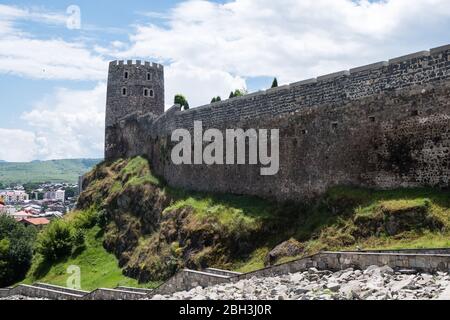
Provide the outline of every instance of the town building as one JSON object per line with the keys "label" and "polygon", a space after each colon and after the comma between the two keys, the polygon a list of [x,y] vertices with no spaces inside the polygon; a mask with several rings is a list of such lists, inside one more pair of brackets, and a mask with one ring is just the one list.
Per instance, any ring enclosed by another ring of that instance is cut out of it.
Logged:
{"label": "town building", "polygon": [[45,192],[44,196],[44,200],[59,201],[64,202],[65,198],[65,191],[63,190],[58,190],[54,191],[49,191]]}
{"label": "town building", "polygon": [[29,195],[23,190],[4,190],[0,191],[0,197],[4,200],[5,204],[22,203],[26,201],[29,201]]}
{"label": "town building", "polygon": [[45,218],[27,218],[19,220],[19,223],[22,223],[26,225],[31,225],[37,227],[42,227],[49,224],[50,222],[51,221]]}

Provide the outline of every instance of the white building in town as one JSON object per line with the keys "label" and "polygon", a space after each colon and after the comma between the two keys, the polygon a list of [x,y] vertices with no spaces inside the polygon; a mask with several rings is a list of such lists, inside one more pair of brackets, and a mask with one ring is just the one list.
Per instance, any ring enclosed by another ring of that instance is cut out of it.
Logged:
{"label": "white building in town", "polygon": [[44,200],[61,201],[62,203],[65,199],[65,191],[63,190],[58,190],[56,191],[49,191],[44,194]]}
{"label": "white building in town", "polygon": [[4,190],[0,191],[0,196],[4,201],[6,204],[19,203],[26,202],[24,201],[29,201],[29,196],[25,191],[21,190]]}

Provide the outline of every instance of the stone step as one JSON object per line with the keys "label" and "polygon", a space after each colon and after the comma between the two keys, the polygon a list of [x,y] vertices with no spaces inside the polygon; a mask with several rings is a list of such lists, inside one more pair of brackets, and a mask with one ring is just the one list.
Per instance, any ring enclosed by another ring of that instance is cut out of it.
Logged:
{"label": "stone step", "polygon": [[111,289],[105,288],[100,288],[95,290],[88,294],[83,297],[84,300],[139,300],[147,298],[147,293],[130,291],[128,290]]}
{"label": "stone step", "polygon": [[132,292],[143,293],[148,294],[153,292],[153,289],[139,288],[131,287],[119,286],[114,289],[119,290]]}
{"label": "stone step", "polygon": [[12,289],[6,288],[4,289],[0,289],[0,298],[4,298],[10,296],[10,290]]}
{"label": "stone step", "polygon": [[214,268],[207,268],[203,270],[203,272],[212,274],[217,275],[225,276],[230,277],[235,277],[241,275],[242,275],[242,273],[225,270]]}
{"label": "stone step", "polygon": [[7,296],[12,296],[19,295],[34,298],[42,298],[52,300],[76,300],[81,299],[84,295],[70,293],[57,290],[40,287],[29,285],[21,284],[14,288],[9,290],[9,295]]}
{"label": "stone step", "polygon": [[87,291],[79,290],[50,284],[44,283],[34,283],[33,286],[42,288],[49,289],[66,293],[74,294],[79,296],[82,297],[90,292]]}

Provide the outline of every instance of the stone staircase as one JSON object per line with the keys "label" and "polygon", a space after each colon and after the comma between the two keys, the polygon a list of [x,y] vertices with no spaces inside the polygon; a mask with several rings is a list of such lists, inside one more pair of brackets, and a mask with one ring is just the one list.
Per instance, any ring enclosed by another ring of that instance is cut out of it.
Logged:
{"label": "stone staircase", "polygon": [[115,289],[100,288],[93,291],[82,297],[83,300],[140,300],[145,299],[149,294],[145,292],[139,292],[138,289],[133,290]]}
{"label": "stone staircase", "polygon": [[81,298],[89,293],[89,291],[86,291],[68,288],[60,286],[43,283],[34,283],[32,286],[34,287],[52,290],[55,291],[70,294],[72,294]]}
{"label": "stone staircase", "polygon": [[232,277],[236,277],[242,275],[242,273],[225,270],[213,268],[207,268],[203,270],[203,272],[211,274],[219,275],[223,276]]}
{"label": "stone staircase", "polygon": [[153,292],[153,289],[139,288],[127,287],[123,286],[119,286],[113,289],[117,290],[126,291],[139,293],[150,294]]}

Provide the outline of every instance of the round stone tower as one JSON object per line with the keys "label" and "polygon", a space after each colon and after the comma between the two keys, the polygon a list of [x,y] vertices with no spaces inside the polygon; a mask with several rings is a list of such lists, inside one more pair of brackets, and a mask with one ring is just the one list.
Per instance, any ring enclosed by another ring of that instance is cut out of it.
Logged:
{"label": "round stone tower", "polygon": [[134,113],[141,115],[149,113],[158,116],[164,113],[164,69],[162,65],[154,63],[128,60],[125,64],[124,61],[110,61],[107,90],[106,113],[106,127],[114,126],[121,118]]}

